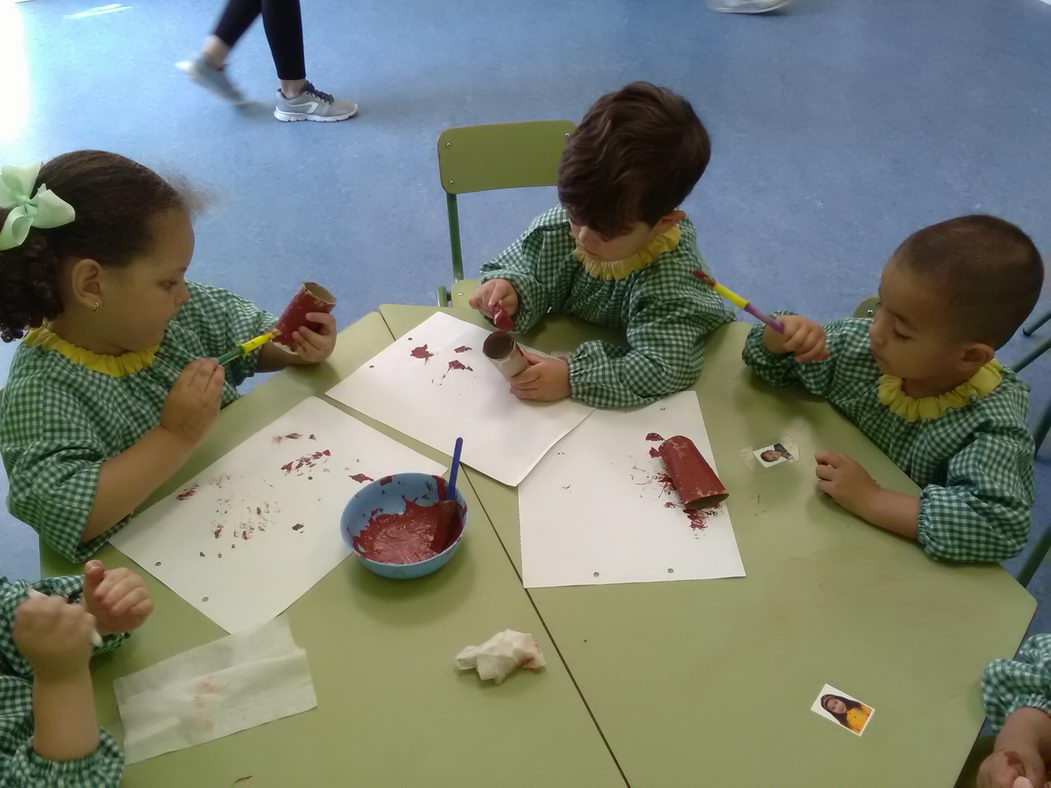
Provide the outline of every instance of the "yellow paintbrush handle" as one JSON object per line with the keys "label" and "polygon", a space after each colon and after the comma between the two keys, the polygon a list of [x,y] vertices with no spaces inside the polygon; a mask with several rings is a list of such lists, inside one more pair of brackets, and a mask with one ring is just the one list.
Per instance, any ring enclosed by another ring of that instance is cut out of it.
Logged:
{"label": "yellow paintbrush handle", "polygon": [[742,310],[750,303],[734,292],[718,282],[713,282],[712,287],[723,297]]}
{"label": "yellow paintbrush handle", "polygon": [[245,355],[270,341],[274,336],[273,332],[269,332],[252,339],[240,345]]}

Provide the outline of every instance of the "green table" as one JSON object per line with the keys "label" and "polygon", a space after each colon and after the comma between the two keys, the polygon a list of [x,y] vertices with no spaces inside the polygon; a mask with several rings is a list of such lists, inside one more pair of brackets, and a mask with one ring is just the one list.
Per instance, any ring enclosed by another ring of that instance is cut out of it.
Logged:
{"label": "green table", "polygon": [[[933,563],[916,545],[864,523],[815,492],[812,455],[819,448],[842,450],[859,460],[883,486],[910,493],[917,487],[855,428],[826,403],[797,390],[772,388],[755,380],[739,359],[748,325],[732,323],[708,339],[704,370],[695,386],[723,481],[732,494],[728,502],[747,577],[723,580],[533,589],[529,593],[630,784],[644,786],[951,786],[983,722],[978,681],[988,659],[1013,655],[1035,611],[1034,599],[998,566],[952,566]],[[469,469],[467,474],[512,561],[521,566],[516,491]],[[874,705],[875,714],[861,739],[812,713],[809,707],[825,682]],[[546,351],[566,350],[600,334],[595,327],[558,315],[524,340]],[[803,460],[766,470],[741,460],[740,451],[767,444],[788,435],[799,444]],[[401,336],[436,311],[429,307],[386,306],[380,310],[394,336]],[[453,308],[452,315],[483,324],[475,312]]]}
{"label": "green table", "polygon": [[[624,785],[615,764],[469,484],[461,486],[471,508],[471,528],[455,561],[434,576],[407,583],[378,578],[349,557],[288,610],[294,638],[307,652],[319,704],[318,709],[127,767],[126,786],[229,786],[239,778],[252,775],[250,786],[407,785],[451,786],[470,785],[533,786],[539,784]],[[152,499],[164,495],[306,397],[321,394],[393,340],[380,315],[371,313],[341,333],[336,353],[326,366],[281,372],[224,410],[216,429],[188,463]],[[111,682],[226,633],[144,571],[157,611],[125,647],[94,662],[95,692],[101,725],[120,736],[121,728]],[[459,649],[507,627],[534,633],[550,661],[543,673],[519,672],[498,687],[480,682],[476,674],[456,672],[451,661]],[[75,573],[78,569],[47,551],[42,551],[43,575]],[[97,554],[108,566],[136,566],[111,546]],[[437,461],[449,462],[449,458],[410,439],[404,443]]]}

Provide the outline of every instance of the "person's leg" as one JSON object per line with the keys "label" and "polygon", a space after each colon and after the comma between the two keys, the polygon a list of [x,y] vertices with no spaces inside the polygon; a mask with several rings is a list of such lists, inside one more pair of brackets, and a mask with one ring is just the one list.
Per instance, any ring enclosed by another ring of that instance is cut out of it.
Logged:
{"label": "person's leg", "polygon": [[305,62],[301,13],[299,0],[261,0],[264,27],[280,83],[280,90],[285,98],[294,98],[302,93],[306,83]]}
{"label": "person's leg", "polygon": [[280,121],[339,121],[348,119],[357,113],[358,107],[356,103],[338,99],[315,88],[306,78],[302,25],[299,0],[261,0],[265,30],[280,83],[274,115]]}
{"label": "person's leg", "polygon": [[263,10],[262,0],[229,0],[212,34],[206,38],[202,52],[216,69],[221,69],[224,65],[229,52]]}

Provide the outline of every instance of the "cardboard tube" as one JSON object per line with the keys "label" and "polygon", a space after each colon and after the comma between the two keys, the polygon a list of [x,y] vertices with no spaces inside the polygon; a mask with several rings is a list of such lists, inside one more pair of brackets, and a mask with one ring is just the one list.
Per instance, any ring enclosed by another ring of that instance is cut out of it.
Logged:
{"label": "cardboard tube", "polygon": [[658,450],[665,463],[668,472],[684,506],[688,509],[693,509],[714,506],[729,496],[722,483],[691,440],[683,436],[674,436],[663,442]]}
{"label": "cardboard tube", "polygon": [[293,297],[275,325],[276,335],[273,342],[284,349],[294,353],[295,349],[292,333],[304,326],[315,332],[320,329],[320,324],[306,319],[306,314],[313,312],[331,313],[336,303],[336,298],[325,288],[315,282],[304,282]]}
{"label": "cardboard tube", "polygon": [[528,362],[514,338],[507,332],[493,332],[483,343],[483,353],[497,368],[505,378],[509,379],[514,377],[528,367]]}

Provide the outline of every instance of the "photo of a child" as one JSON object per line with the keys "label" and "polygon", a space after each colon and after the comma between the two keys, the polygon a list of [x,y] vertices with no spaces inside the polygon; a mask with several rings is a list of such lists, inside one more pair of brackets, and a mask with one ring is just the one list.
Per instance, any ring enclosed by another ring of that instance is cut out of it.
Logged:
{"label": "photo of a child", "polygon": [[860,736],[865,729],[874,711],[873,708],[829,685],[825,685],[813,705],[811,710],[823,717],[836,722],[853,733]]}
{"label": "photo of a child", "polygon": [[752,453],[764,468],[772,467],[794,459],[791,453],[780,443],[774,443],[774,444],[757,449]]}

